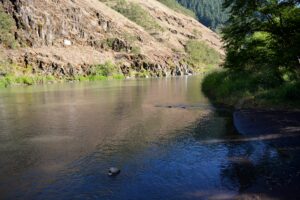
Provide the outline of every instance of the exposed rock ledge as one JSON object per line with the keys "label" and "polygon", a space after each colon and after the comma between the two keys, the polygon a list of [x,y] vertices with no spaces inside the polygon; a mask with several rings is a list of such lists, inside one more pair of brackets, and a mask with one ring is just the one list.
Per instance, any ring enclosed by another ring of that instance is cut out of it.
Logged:
{"label": "exposed rock ledge", "polygon": [[149,72],[152,77],[160,77],[177,76],[193,74],[193,69],[190,68],[185,64],[179,62],[171,68],[168,63],[161,62],[157,63],[153,62],[143,55],[131,55],[121,52],[112,54],[104,51],[102,52],[96,50],[91,47],[75,46],[70,47],[62,47],[28,48],[21,49],[17,51],[14,50],[6,51],[8,57],[11,62],[25,67],[33,67],[34,72],[42,73],[45,75],[53,75],[57,77],[72,77],[78,75],[88,75],[90,66],[99,64],[103,64],[107,61],[115,61],[121,63],[116,65],[119,69],[120,73],[124,74],[125,76],[129,76],[132,70],[139,72],[145,70]]}

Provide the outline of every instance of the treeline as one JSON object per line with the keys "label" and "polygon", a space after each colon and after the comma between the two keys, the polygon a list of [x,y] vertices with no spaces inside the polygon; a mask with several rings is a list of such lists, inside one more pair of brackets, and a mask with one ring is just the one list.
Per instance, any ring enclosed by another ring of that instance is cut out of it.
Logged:
{"label": "treeline", "polygon": [[214,30],[218,30],[217,29],[222,27],[228,18],[228,13],[224,11],[223,10],[222,8],[224,0],[177,0],[180,4],[194,12],[201,23],[202,23],[206,26]]}

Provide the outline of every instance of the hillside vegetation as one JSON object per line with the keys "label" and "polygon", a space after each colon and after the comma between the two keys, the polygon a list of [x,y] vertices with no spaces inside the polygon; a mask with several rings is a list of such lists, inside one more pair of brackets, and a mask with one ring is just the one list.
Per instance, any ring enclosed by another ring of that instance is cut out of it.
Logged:
{"label": "hillside vegetation", "polygon": [[1,44],[6,47],[11,48],[15,48],[17,44],[14,37],[14,32],[16,28],[15,26],[15,22],[11,16],[4,12],[4,10],[2,6],[0,4],[0,44]]}
{"label": "hillside vegetation", "polygon": [[107,4],[130,20],[134,22],[144,28],[148,31],[163,31],[163,29],[149,13],[138,4],[133,2],[128,2],[125,0],[99,0],[106,3],[108,3]]}

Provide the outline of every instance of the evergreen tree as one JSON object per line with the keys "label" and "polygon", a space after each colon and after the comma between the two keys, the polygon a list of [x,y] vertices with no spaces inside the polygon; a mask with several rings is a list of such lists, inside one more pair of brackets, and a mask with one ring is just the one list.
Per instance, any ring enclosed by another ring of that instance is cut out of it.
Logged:
{"label": "evergreen tree", "polygon": [[222,5],[224,0],[177,0],[180,4],[189,9],[195,12],[196,15],[200,22],[214,30],[223,26],[223,25],[226,21],[228,17],[228,16],[227,12],[223,11]]}

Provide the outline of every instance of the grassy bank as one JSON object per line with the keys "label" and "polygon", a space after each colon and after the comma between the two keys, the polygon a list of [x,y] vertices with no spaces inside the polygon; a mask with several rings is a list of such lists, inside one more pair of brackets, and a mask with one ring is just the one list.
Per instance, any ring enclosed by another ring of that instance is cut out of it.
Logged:
{"label": "grassy bank", "polygon": [[52,75],[47,75],[42,73],[42,71],[35,71],[32,67],[28,66],[27,68],[19,67],[18,65],[10,64],[6,62],[0,62],[0,88],[4,88],[12,86],[21,85],[32,85],[53,83],[57,82],[80,81],[96,81],[112,79],[123,79],[125,78],[123,74],[119,72],[118,67],[111,63],[112,62],[107,62],[103,64],[96,65],[91,67],[90,71],[85,75],[66,76],[64,77]]}
{"label": "grassy bank", "polygon": [[202,84],[202,91],[216,104],[222,104],[247,108],[276,108],[280,109],[293,108],[300,108],[300,81],[290,81],[284,80],[280,81],[273,75],[265,72],[253,74],[253,73],[240,72],[240,73],[228,71],[217,71],[219,72],[214,72],[206,76]]}

